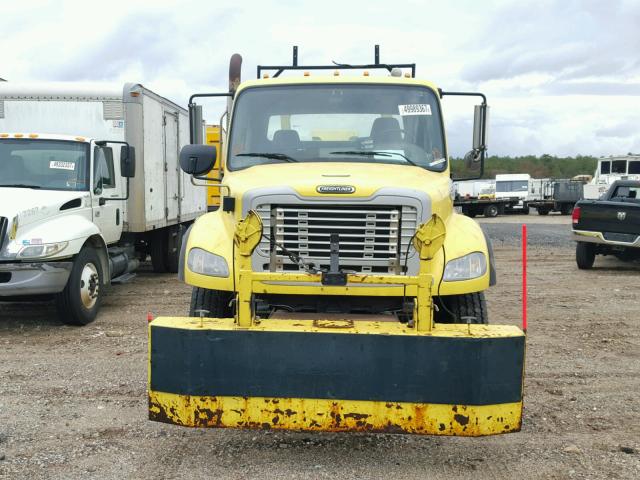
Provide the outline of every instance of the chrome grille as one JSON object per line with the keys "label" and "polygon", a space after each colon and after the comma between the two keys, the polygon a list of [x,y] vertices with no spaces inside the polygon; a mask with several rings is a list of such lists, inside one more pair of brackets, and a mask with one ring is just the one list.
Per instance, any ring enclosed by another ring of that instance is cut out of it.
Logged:
{"label": "chrome grille", "polygon": [[269,260],[263,263],[263,270],[278,271],[296,271],[300,268],[279,249],[274,248],[274,244],[282,245],[290,251],[298,253],[305,261],[314,263],[318,267],[325,268],[329,266],[330,234],[338,233],[340,241],[340,267],[347,271],[370,273],[401,273],[405,254],[409,243],[417,225],[417,213],[415,207],[405,206],[388,206],[366,205],[361,206],[301,205],[260,205],[256,210],[263,220],[264,230],[269,235],[271,242],[264,238],[258,248],[261,256]]}

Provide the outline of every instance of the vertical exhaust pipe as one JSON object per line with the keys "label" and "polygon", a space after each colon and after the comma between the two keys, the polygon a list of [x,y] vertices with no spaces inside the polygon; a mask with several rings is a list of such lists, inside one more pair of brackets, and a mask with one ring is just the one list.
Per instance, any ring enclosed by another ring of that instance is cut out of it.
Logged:
{"label": "vertical exhaust pipe", "polygon": [[235,92],[241,81],[241,73],[242,59],[241,55],[236,53],[231,56],[229,67],[229,93],[235,93]]}

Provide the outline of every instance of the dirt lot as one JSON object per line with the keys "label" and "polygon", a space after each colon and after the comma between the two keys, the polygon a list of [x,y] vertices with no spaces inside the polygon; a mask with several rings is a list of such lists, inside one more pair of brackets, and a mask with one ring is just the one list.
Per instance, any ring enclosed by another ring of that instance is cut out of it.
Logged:
{"label": "dirt lot", "polygon": [[[540,223],[530,215],[530,308],[524,428],[520,433],[480,439],[421,437],[393,435],[280,433],[258,431],[190,430],[146,421],[146,314],[149,309],[156,315],[185,314],[190,290],[170,275],[158,276],[143,272],[130,284],[112,288],[98,320],[86,328],[72,328],[58,324],[51,304],[0,304],[0,477],[13,478],[405,478],[554,478],[640,478],[640,318],[639,314],[640,265],[627,265],[613,259],[597,258],[595,270],[581,273],[575,266],[572,245],[566,234],[567,217]],[[488,291],[489,312],[495,323],[520,323],[520,254],[518,236],[520,218],[509,217],[503,221],[479,219],[494,240],[500,284]]]}

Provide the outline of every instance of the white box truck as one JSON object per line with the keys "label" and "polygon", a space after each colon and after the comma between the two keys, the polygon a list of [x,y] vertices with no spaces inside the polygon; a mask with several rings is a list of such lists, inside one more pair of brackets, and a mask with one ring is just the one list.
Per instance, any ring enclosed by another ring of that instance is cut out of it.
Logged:
{"label": "white box truck", "polygon": [[25,84],[2,82],[0,86],[0,300],[17,300],[44,295],[55,295],[61,319],[68,324],[86,324],[95,320],[106,285],[129,279],[141,261],[150,256],[156,272],[177,271],[182,230],[206,210],[206,190],[192,184],[191,179],[179,169],[178,156],[181,147],[189,142],[188,111],[136,83],[111,87],[76,84]]}
{"label": "white box truck", "polygon": [[529,174],[497,174],[495,178],[495,195],[496,199],[503,198],[518,198],[518,202],[510,207],[507,211],[519,212],[525,214],[529,214],[529,208],[528,204],[530,193],[530,186],[531,178]]}

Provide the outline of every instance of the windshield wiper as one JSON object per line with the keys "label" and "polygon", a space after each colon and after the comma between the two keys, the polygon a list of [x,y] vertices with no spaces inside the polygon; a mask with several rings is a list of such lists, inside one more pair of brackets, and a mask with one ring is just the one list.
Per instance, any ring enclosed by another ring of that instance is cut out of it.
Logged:
{"label": "windshield wiper", "polygon": [[350,151],[338,151],[330,152],[330,154],[354,155],[369,156],[373,156],[390,157],[396,155],[404,159],[408,163],[414,166],[419,166],[410,159],[404,155],[398,152],[385,151],[367,150],[352,150]]}
{"label": "windshield wiper", "polygon": [[20,188],[24,188],[41,189],[41,186],[37,185],[23,184],[0,184],[0,187]]}
{"label": "windshield wiper", "polygon": [[281,153],[257,152],[252,152],[250,153],[244,153],[236,154],[235,156],[259,157],[263,158],[279,160],[289,162],[298,162],[298,160],[288,155]]}

